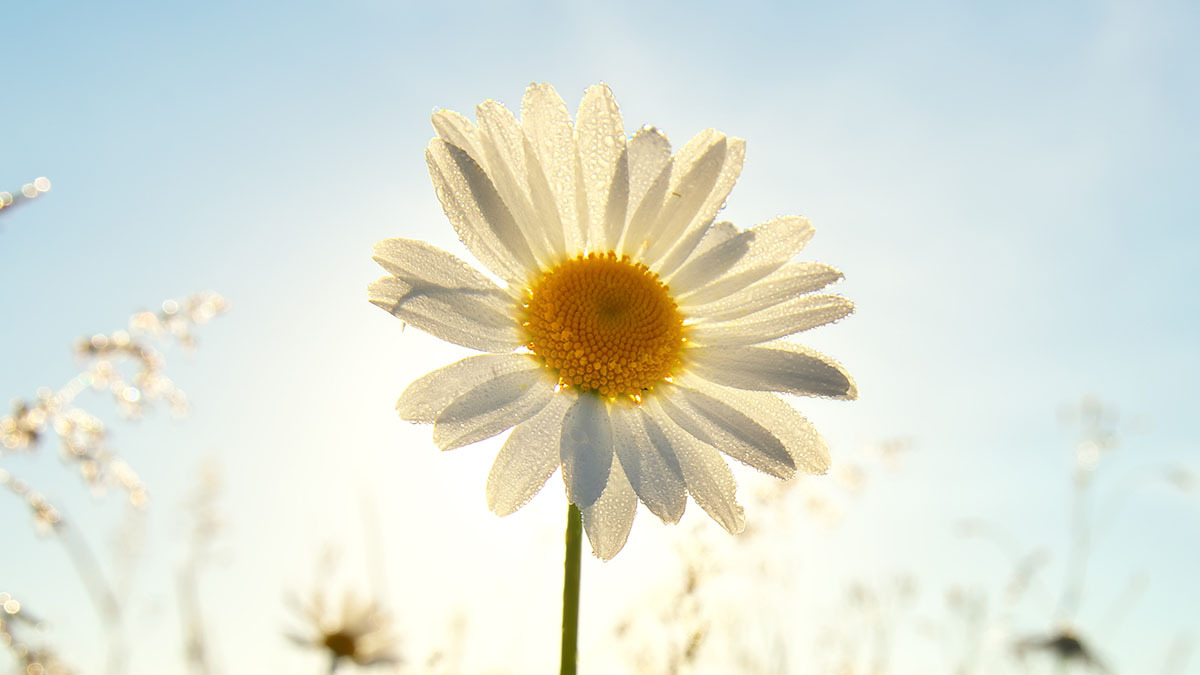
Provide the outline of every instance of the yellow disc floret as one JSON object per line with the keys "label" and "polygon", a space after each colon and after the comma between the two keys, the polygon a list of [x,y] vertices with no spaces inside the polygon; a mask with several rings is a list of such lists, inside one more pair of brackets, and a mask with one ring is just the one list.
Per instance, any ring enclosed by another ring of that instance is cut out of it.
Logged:
{"label": "yellow disc floret", "polygon": [[646,266],[611,252],[577,256],[548,270],[531,285],[524,308],[529,349],[559,373],[560,383],[611,398],[623,395],[636,399],[679,368],[684,336],[683,320],[665,285]]}

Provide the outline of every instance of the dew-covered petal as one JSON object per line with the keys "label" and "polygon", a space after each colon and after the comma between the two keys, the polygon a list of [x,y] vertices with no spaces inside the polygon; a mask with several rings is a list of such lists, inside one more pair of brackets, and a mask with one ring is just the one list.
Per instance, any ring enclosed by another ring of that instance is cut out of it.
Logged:
{"label": "dew-covered petal", "polygon": [[697,439],[718,448],[726,454],[768,474],[785,479],[793,475],[796,468],[793,459],[779,438],[749,415],[715,396],[688,387],[672,386],[659,400],[662,408],[677,425]]}
{"label": "dew-covered petal", "polygon": [[698,134],[681,150],[672,163],[672,177],[665,200],[647,237],[649,245],[645,252],[640,255],[640,260],[661,273],[657,265],[660,257],[677,244],[711,194],[725,160],[727,152],[727,138],[717,131],[710,129]]}
{"label": "dew-covered petal", "polygon": [[700,304],[692,302],[701,294],[695,293],[678,301],[680,306],[691,316],[710,321],[727,321],[739,318],[803,295],[820,290],[844,278],[843,273],[832,267],[821,263],[807,262],[788,263],[765,278],[747,287],[711,302]]}
{"label": "dew-covered petal", "polygon": [[561,391],[536,415],[516,427],[506,441],[492,466],[486,488],[486,497],[489,508],[498,515],[504,516],[514,512],[530,501],[541,489],[560,464],[560,437],[564,415],[573,401],[573,396]]}
{"label": "dew-covered petal", "polygon": [[676,456],[689,493],[700,507],[729,532],[735,534],[744,530],[745,518],[743,509],[736,501],[736,482],[727,464],[715,448],[699,441],[678,427],[653,399],[642,407],[644,425],[650,435],[665,437]]}
{"label": "dew-covered petal", "polygon": [[[627,220],[632,218],[635,209],[641,204],[651,185],[659,176],[669,162],[671,157],[669,140],[655,127],[643,127],[636,132],[628,143],[629,186]],[[666,182],[671,174],[668,169]],[[663,187],[665,192],[666,181]]]}
{"label": "dew-covered petal", "polygon": [[741,172],[745,156],[745,141],[737,138],[728,138],[726,154],[717,179],[704,202],[681,233],[669,242],[673,245],[658,264],[657,268],[661,274],[671,274],[690,257],[701,238],[705,229],[712,223],[718,213],[724,206],[726,200]]}
{"label": "dew-covered petal", "polygon": [[667,523],[677,523],[682,516],[686,505],[686,489],[678,462],[667,438],[655,426],[653,436],[648,433],[642,422],[642,414],[634,407],[625,408],[614,405],[610,411],[613,428],[615,452],[622,468],[634,491],[651,512]]}
{"label": "dew-covered petal", "polygon": [[584,188],[587,194],[588,221],[590,225],[589,240],[597,250],[611,250],[615,248],[625,221],[625,212],[628,195],[628,161],[625,136],[620,112],[609,86],[599,83],[587,89],[581,102],[576,119],[575,136],[582,172]]}
{"label": "dew-covered petal", "polygon": [[468,118],[457,112],[449,110],[441,110],[434,113],[431,118],[435,131],[442,140],[465,151],[475,161],[482,166],[486,163],[478,145],[478,131]]}
{"label": "dew-covered petal", "polygon": [[729,321],[702,321],[692,327],[689,338],[695,345],[714,346],[735,346],[756,344],[795,334],[819,326],[838,321],[853,312],[853,302],[840,296],[828,295],[808,295],[799,297]]}
{"label": "dew-covered petal", "polygon": [[669,157],[667,163],[660,168],[659,173],[648,185],[644,194],[634,208],[631,201],[630,216],[620,243],[620,253],[640,260],[644,251],[650,246],[660,212],[670,184],[673,161]]}
{"label": "dew-covered petal", "polygon": [[689,375],[682,378],[683,385],[728,407],[744,413],[782,443],[797,470],[810,474],[823,474],[830,468],[830,456],[825,441],[810,422],[797,410],[773,393],[739,390],[710,384]]}
{"label": "dew-covered petal", "polygon": [[410,384],[401,395],[396,405],[399,416],[405,420],[418,423],[433,423],[443,410],[460,395],[498,377],[516,372],[535,371],[544,368],[539,360],[528,354],[488,354],[469,357],[428,373]]}
{"label": "dew-covered petal", "polygon": [[526,147],[524,133],[512,113],[501,104],[492,99],[477,106],[479,144],[486,161],[487,173],[537,259],[544,265],[553,261],[558,253],[549,246],[544,224],[535,212],[528,184],[529,172],[526,165]]}
{"label": "dew-covered petal", "polygon": [[688,349],[689,371],[716,384],[748,390],[784,392],[804,396],[815,396],[842,399],[853,399],[857,397],[857,389],[851,376],[840,364],[824,355],[799,345],[781,342],[772,342],[761,346],[713,347],[697,347]]}
{"label": "dew-covered petal", "polygon": [[[740,232],[736,226],[726,220],[714,224],[705,230],[703,236],[687,261],[688,265],[699,256],[707,252],[716,246],[738,236]],[[682,295],[680,292],[673,295]]]}
{"label": "dew-covered petal", "polygon": [[581,508],[582,522],[595,556],[603,560],[610,560],[622,549],[626,542],[634,519],[637,503],[637,497],[619,462],[613,462],[602,495],[590,506]]}
{"label": "dew-covered petal", "polygon": [[479,140],[482,146],[492,145],[491,152],[485,147],[484,152],[490,174],[495,178],[497,160],[503,161],[514,180],[513,189],[519,191],[525,190],[521,180],[525,174],[524,135],[520,125],[510,110],[502,104],[494,100],[487,100],[477,106],[476,111]]}
{"label": "dew-covered petal", "polygon": [[708,284],[697,287],[688,295],[681,293],[680,302],[692,305],[698,305],[722,299],[774,273],[802,250],[813,235],[814,231],[808,219],[797,217],[784,217],[763,223],[749,230],[753,234],[747,253],[732,267],[720,277]]}
{"label": "dew-covered petal", "polygon": [[507,373],[486,381],[455,398],[437,417],[434,424],[433,441],[443,450],[449,450],[492,437],[528,419],[542,410],[554,395],[555,382],[543,368]]}
{"label": "dew-covered petal", "polygon": [[616,250],[625,228],[628,206],[628,165],[627,150],[622,148],[622,153],[617,162],[612,179],[612,183],[607,195],[604,219],[600,231],[593,234],[593,240],[597,242],[596,248],[600,250]]}
{"label": "dew-covered petal", "polygon": [[[702,253],[694,256],[677,272],[668,278],[667,282],[674,294],[680,295],[708,283],[728,270],[747,254],[755,237],[754,231],[744,231],[736,234],[722,242],[714,244]],[[722,235],[723,229],[715,226],[705,230],[705,236],[699,245],[704,245],[706,240],[711,240]],[[717,234],[709,235],[714,230]]]}
{"label": "dew-covered petal", "polygon": [[588,195],[581,154],[576,147],[575,165],[576,205],[577,222],[572,227],[568,227],[565,231],[570,247],[572,237],[576,238],[579,251],[588,250],[591,244],[590,237],[590,212],[587,201]]}
{"label": "dew-covered petal", "polygon": [[531,141],[527,135],[524,139],[528,182],[532,207],[543,234],[548,250],[559,260],[568,257],[564,229],[555,196]]}
{"label": "dew-covered petal", "polygon": [[522,104],[522,128],[531,146],[526,155],[536,157],[557,208],[559,222],[564,229],[565,252],[569,254],[582,250],[586,243],[586,232],[579,229],[579,205],[577,179],[577,154],[573,129],[568,108],[552,86],[544,83],[531,85],[527,88]]}
{"label": "dew-covered petal", "polygon": [[428,146],[426,155],[431,177],[444,211],[464,244],[480,261],[499,276],[518,285],[523,284],[538,267],[534,254],[512,215],[484,170],[464,150],[438,139],[433,139]]}
{"label": "dew-covered petal", "polygon": [[520,346],[523,342],[514,317],[513,299],[506,293],[497,289],[448,288],[431,283],[388,276],[379,279],[368,287],[369,301],[417,328],[443,340],[481,351],[508,352]]}
{"label": "dew-covered petal", "polygon": [[604,489],[613,460],[613,435],[606,402],[595,394],[584,394],[579,396],[567,412],[563,421],[560,440],[561,464],[569,502],[582,509],[594,503],[600,496]]}
{"label": "dew-covered petal", "polygon": [[450,289],[464,290],[501,291],[492,281],[472,266],[446,251],[420,240],[396,238],[379,241],[375,246],[373,259],[390,273],[406,282],[431,284]]}

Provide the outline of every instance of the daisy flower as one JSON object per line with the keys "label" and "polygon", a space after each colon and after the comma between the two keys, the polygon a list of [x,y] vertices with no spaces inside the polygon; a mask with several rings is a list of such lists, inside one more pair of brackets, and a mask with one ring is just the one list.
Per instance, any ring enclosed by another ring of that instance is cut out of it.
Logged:
{"label": "daisy flower", "polygon": [[501,516],[521,508],[560,468],[569,502],[579,507],[594,554],[608,560],[624,546],[639,501],[666,523],[680,521],[688,495],[730,533],[743,530],[745,519],[724,454],[779,478],[828,470],[827,446],[812,425],[776,393],[851,399],[858,393],[850,375],[832,359],[783,338],[850,315],[853,304],[841,296],[816,293],[843,276],[825,264],[792,261],[814,234],[807,218],[782,217],[746,230],[715,220],[742,168],[746,142],[710,129],[699,133],[673,156],[666,136],[647,126],[627,138],[617,103],[605,84],[588,88],[574,120],[551,85],[530,85],[523,98],[520,121],[498,101],[480,103],[475,124],[454,111],[436,112],[426,158],[437,196],[463,244],[492,275],[420,240],[390,239],[377,243],[374,258],[389,274],[369,286],[370,302],[437,338],[483,352],[429,373],[407,387],[396,406],[403,420],[433,424],[433,441],[445,451],[483,440],[513,428],[490,471],[486,491],[488,506]]}
{"label": "daisy flower", "polygon": [[287,637],[295,644],[325,651],[331,657],[332,671],[344,660],[360,666],[388,665],[399,663],[399,658],[395,653],[397,641],[391,632],[391,619],[373,602],[363,600],[353,595],[345,595],[342,599],[341,612],[334,612],[325,604],[325,596],[319,592],[314,594],[307,605],[296,605],[297,612],[309,623],[304,634],[287,633]]}

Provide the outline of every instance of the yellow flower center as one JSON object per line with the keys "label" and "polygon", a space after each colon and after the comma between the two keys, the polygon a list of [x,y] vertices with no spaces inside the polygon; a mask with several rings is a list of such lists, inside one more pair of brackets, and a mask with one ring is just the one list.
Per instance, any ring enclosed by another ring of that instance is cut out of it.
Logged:
{"label": "yellow flower center", "polygon": [[558,371],[560,383],[611,398],[626,395],[637,400],[657,382],[668,378],[679,366],[684,337],[683,320],[667,287],[646,266],[610,252],[581,255],[545,271],[530,287],[524,309],[529,349]]}

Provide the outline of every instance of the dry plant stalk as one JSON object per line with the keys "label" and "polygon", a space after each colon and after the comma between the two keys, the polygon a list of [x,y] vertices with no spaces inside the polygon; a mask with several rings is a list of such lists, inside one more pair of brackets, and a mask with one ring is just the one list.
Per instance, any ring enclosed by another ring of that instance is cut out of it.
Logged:
{"label": "dry plant stalk", "polygon": [[34,646],[22,639],[19,635],[26,629],[39,630],[42,626],[42,622],[30,615],[21,602],[7,592],[0,592],[0,646],[6,647],[14,658],[20,672],[32,675],[69,675],[74,672],[59,658],[54,650],[43,645]]}
{"label": "dry plant stalk", "polygon": [[[781,563],[775,532],[794,532],[802,523],[834,529],[880,472],[892,473],[901,469],[904,459],[915,447],[909,438],[893,438],[866,446],[862,457],[834,464],[830,481],[787,483],[761,481],[753,485],[748,506],[760,515],[735,541],[710,540],[699,527],[676,546],[682,568],[679,582],[662,595],[643,600],[615,625],[615,634],[633,672],[679,674],[710,671],[716,658],[732,672],[750,673],[790,672],[799,661],[795,640],[783,631],[762,605],[748,604],[744,595],[730,603],[728,584],[750,568],[758,581],[784,594],[791,586],[789,566]],[[872,616],[873,631],[868,637],[874,658],[885,665],[893,637],[880,616]],[[910,604],[915,592],[906,576],[903,583],[897,582],[894,606]],[[841,650],[860,648],[863,636],[856,632],[850,645],[840,634],[823,640]],[[817,672],[856,673],[845,664]],[[828,645],[821,651],[824,662],[832,659]],[[753,629],[745,628],[751,617],[758,622]]]}
{"label": "dry plant stalk", "polygon": [[[131,318],[127,329],[80,340],[75,350],[86,367],[57,391],[42,387],[32,401],[14,400],[12,414],[0,418],[0,460],[14,452],[35,452],[50,433],[58,436],[64,460],[74,464],[86,483],[97,494],[112,485],[124,490],[132,507],[141,507],[147,502],[147,492],[139,476],[109,447],[106,428],[100,418],[75,404],[76,398],[86,390],[107,391],[125,417],[138,418],[157,401],[163,401],[177,416],[186,412],[187,398],[164,372],[165,360],[152,344],[170,339],[188,349],[194,346],[193,328],[224,312],[227,302],[216,293],[200,293],[180,301],[166,300],[158,312],[140,312]],[[39,531],[56,535],[90,594],[109,641],[109,671],[120,672],[123,661],[122,614],[120,601],[78,528],[69,528],[60,511],[26,483],[0,467],[0,486],[27,503]],[[12,650],[30,675],[68,672],[49,651],[24,648]],[[0,638],[13,645],[12,633],[5,627]]]}
{"label": "dry plant stalk", "polygon": [[11,414],[0,419],[0,445],[7,451],[34,450],[51,431],[59,437],[64,458],[76,464],[83,479],[97,492],[112,484],[123,489],[134,506],[142,506],[148,498],[144,486],[134,470],[109,447],[105,425],[98,417],[75,405],[75,399],[85,390],[108,391],[121,413],[129,417],[139,417],[156,401],[162,401],[176,414],[183,414],[188,406],[185,395],[164,372],[165,360],[151,343],[169,337],[188,349],[195,345],[192,329],[224,311],[227,301],[216,293],[201,293],[180,301],[167,300],[158,312],[141,312],[131,318],[128,329],[79,340],[76,351],[86,364],[85,369],[57,391],[42,387],[32,401],[16,399]]}

